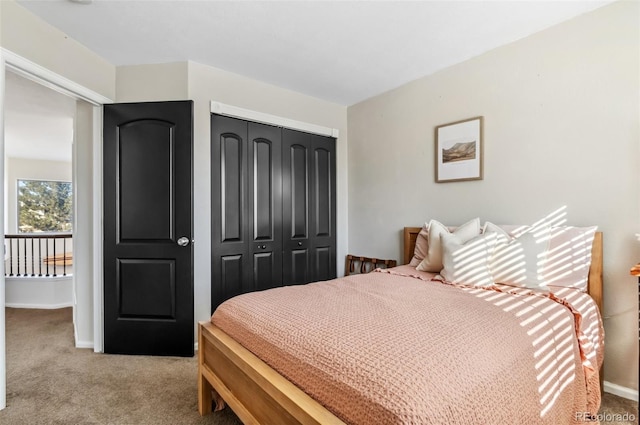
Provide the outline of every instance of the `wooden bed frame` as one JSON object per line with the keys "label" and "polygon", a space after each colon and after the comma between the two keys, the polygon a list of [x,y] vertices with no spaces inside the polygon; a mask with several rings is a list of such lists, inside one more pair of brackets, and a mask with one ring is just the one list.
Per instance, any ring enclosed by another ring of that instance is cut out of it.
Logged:
{"label": "wooden bed frame", "polygon": [[[276,424],[280,425],[295,424],[345,424],[341,420],[213,324],[209,321],[201,321],[198,327],[198,354],[199,360],[198,377],[198,407],[200,415],[211,413],[214,399],[216,393],[226,402],[244,424]],[[602,232],[597,232],[594,238],[592,249],[592,260],[589,275],[588,291],[602,312]],[[404,227],[404,249],[403,264],[408,264],[412,258],[416,239],[421,227]]]}

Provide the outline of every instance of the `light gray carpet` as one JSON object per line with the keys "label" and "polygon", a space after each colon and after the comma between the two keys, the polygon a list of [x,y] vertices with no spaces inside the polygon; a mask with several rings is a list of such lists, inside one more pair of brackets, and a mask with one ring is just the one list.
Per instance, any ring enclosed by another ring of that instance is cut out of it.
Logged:
{"label": "light gray carpet", "polygon": [[157,425],[198,424],[233,425],[241,423],[229,409],[203,417],[197,413],[197,357],[185,358],[111,355],[97,354],[91,350],[74,348],[73,335],[72,312],[70,308],[55,310],[31,310],[6,308],[7,378],[7,408],[0,412],[0,424],[102,424],[125,425],[142,424]]}
{"label": "light gray carpet", "polygon": [[[41,424],[184,425],[194,424],[221,425],[236,425],[241,423],[229,408],[202,418],[197,412],[197,358],[181,358],[95,354],[92,350],[74,348],[71,308],[55,310],[30,310],[6,308],[7,374],[7,408],[0,412],[0,424]],[[613,425],[638,424],[638,403],[605,393],[600,413],[609,415],[606,419],[627,413],[634,414],[635,421],[620,422],[607,420],[602,424]]]}

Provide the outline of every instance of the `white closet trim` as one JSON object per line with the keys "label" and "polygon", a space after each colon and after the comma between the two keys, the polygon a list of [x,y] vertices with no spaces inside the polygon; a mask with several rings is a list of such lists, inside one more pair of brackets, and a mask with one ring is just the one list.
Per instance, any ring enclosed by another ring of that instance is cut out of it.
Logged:
{"label": "white closet trim", "polygon": [[298,121],[291,119],[242,108],[214,101],[211,101],[211,113],[257,122],[278,126],[320,135],[333,137],[337,139],[339,134],[339,130],[314,124]]}
{"label": "white closet trim", "polygon": [[81,99],[88,102],[93,105],[98,106],[107,103],[112,103],[112,100],[98,93],[72,81],[37,64],[8,50],[2,48],[2,55],[4,58],[6,67],[17,74],[23,77],[36,82],[58,92],[76,99]]}

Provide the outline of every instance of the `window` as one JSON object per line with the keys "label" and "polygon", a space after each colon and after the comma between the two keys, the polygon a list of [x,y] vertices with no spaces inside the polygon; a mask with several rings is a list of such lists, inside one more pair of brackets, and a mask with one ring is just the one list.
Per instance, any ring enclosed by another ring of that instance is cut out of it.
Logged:
{"label": "window", "polygon": [[72,232],[72,188],[70,182],[66,182],[31,180],[18,180],[18,233],[55,232]]}

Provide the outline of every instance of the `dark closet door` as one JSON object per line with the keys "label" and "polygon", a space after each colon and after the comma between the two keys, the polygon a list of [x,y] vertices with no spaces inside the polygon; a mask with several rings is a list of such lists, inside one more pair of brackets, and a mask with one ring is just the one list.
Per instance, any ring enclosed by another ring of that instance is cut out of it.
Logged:
{"label": "dark closet door", "polygon": [[193,138],[192,101],[104,105],[103,153],[104,183],[104,351],[108,353],[193,356],[193,319],[192,200],[192,150]]}
{"label": "dark closet door", "polygon": [[249,254],[248,219],[246,212],[248,208],[247,175],[247,123],[241,120],[213,115],[211,115],[211,122],[212,221],[212,280],[211,285],[212,311],[223,301],[236,295],[250,290],[248,271],[250,269]]}
{"label": "dark closet door", "polygon": [[305,283],[336,278],[335,248],[336,240],[335,205],[336,201],[335,186],[335,139],[287,129],[283,129],[282,167],[283,171],[283,242],[284,246],[283,259],[283,281],[284,285]]}
{"label": "dark closet door", "polygon": [[311,148],[308,134],[283,128],[282,135],[282,178],[283,182],[282,193],[283,212],[282,216],[283,228],[283,284],[286,285],[307,283],[313,281],[312,258],[310,247],[310,218],[311,210],[309,189],[312,182],[311,161]]}
{"label": "dark closet door", "polygon": [[282,183],[281,160],[281,128],[255,123],[248,123],[249,153],[248,181],[249,205],[248,213],[251,241],[250,245],[252,288],[258,290],[273,288],[282,284],[282,223],[281,218],[282,212],[281,191]]}
{"label": "dark closet door", "polygon": [[211,122],[212,134],[211,146],[212,163],[212,311],[225,300],[242,293],[280,286],[282,281],[282,269],[281,190],[281,130],[275,127],[212,114]]}
{"label": "dark closet door", "polygon": [[311,192],[312,196],[310,220],[310,233],[311,237],[309,247],[312,257],[313,280],[319,281],[332,279],[336,277],[336,185],[335,178],[336,172],[335,149],[335,139],[316,135],[310,135],[312,166]]}

